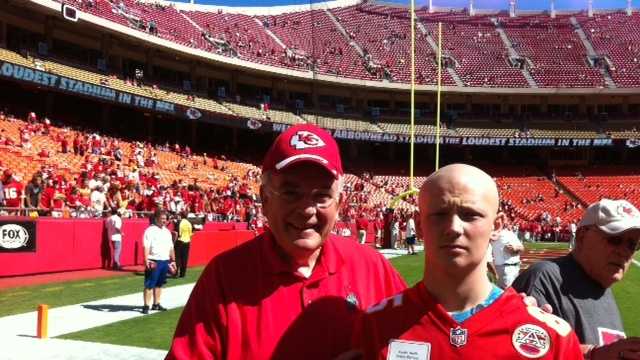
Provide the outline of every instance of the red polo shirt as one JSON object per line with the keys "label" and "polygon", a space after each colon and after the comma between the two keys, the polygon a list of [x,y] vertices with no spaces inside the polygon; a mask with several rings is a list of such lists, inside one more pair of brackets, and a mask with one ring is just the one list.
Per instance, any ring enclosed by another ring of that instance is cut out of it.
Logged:
{"label": "red polo shirt", "polygon": [[182,314],[167,359],[331,359],[348,349],[354,321],[357,314],[380,300],[406,288],[406,284],[389,262],[374,250],[349,240],[333,236],[326,240],[319,258],[310,277],[305,278],[295,273],[293,267],[274,240],[271,231],[267,232],[214,258],[200,277]]}

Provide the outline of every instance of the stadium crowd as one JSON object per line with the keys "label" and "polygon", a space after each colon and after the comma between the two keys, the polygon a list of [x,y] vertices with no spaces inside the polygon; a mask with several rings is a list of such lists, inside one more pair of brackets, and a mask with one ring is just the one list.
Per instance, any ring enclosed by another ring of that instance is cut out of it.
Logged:
{"label": "stadium crowd", "polygon": [[[184,211],[205,217],[210,221],[247,222],[253,230],[265,226],[259,195],[253,190],[259,181],[260,171],[250,167],[241,177],[228,171],[227,159],[223,156],[210,156],[206,154],[195,154],[188,145],[163,143],[155,144],[148,141],[127,141],[90,130],[54,126],[49,119],[29,112],[23,121],[6,110],[0,112],[0,122],[8,122],[18,125],[20,136],[16,139],[4,129],[0,129],[0,145],[6,150],[15,150],[45,160],[55,160],[58,154],[73,154],[80,164],[69,172],[50,161],[44,162],[33,174],[22,174],[0,161],[2,214],[17,215],[88,218],[105,216],[108,210],[120,211],[123,217],[146,217],[160,207],[176,215]],[[346,200],[340,210],[340,221],[334,231],[344,235],[352,235],[351,225],[355,223],[356,217],[364,217],[373,224],[377,230],[382,229],[382,216],[387,204],[382,202],[370,204],[369,197],[364,190],[364,183],[371,180],[371,175],[365,173],[360,181],[353,184],[345,184],[344,192]],[[206,166],[224,172],[229,181],[221,181],[215,186],[204,185],[202,179],[187,176],[168,182],[161,174],[166,166],[175,166],[176,171],[186,173]],[[159,164],[161,152],[179,155],[181,161],[171,164]],[[49,141],[33,145],[32,138],[45,136]],[[400,212],[397,219],[405,219],[404,213]]]}
{"label": "stadium crowd", "polygon": [[[124,217],[146,216],[160,207],[176,214],[184,210],[215,221],[237,221],[248,222],[251,228],[262,228],[265,224],[259,195],[256,191],[260,176],[259,168],[247,168],[241,175],[228,171],[229,163],[225,157],[196,154],[186,144],[154,143],[147,141],[128,141],[91,130],[53,126],[50,120],[31,111],[22,120],[6,111],[0,111],[0,122],[12,123],[19,128],[17,137],[3,126],[0,130],[0,145],[6,150],[13,149],[46,161],[33,173],[24,174],[7,164],[0,163],[2,174],[2,204],[4,213],[37,216],[72,217],[87,217],[104,216],[107,210],[121,210]],[[407,222],[417,203],[414,197],[406,197],[389,221],[384,219],[390,197],[398,196],[405,188],[405,177],[375,176],[368,170],[343,185],[345,200],[339,210],[339,220],[333,232],[349,236],[356,236],[355,225],[360,217],[367,220],[367,228],[375,234],[375,244],[380,245],[384,228],[388,226],[391,232],[393,246],[403,248]],[[517,201],[508,197],[501,199],[500,207],[513,225],[513,230],[522,241],[568,241],[575,237],[575,210],[583,207],[574,199],[560,198],[557,188],[554,196],[533,192]],[[79,164],[70,171],[57,166],[55,161],[57,154],[73,155]],[[558,211],[546,210],[523,215],[523,209],[557,203],[564,200]],[[204,180],[201,174],[209,169],[219,170],[226,175],[226,180],[207,182],[216,176]],[[178,156],[179,162],[161,164],[161,153],[170,153]],[[165,170],[168,166],[183,176],[179,178],[167,178]],[[513,191],[511,184],[500,184],[500,192]],[[200,176],[184,175],[201,169]],[[550,180],[557,184],[558,180],[554,172]],[[577,177],[585,182],[586,177],[579,172]],[[49,141],[33,141],[45,136]],[[620,189],[628,189],[628,185],[620,184]],[[374,194],[387,194],[379,198]],[[585,183],[587,187],[598,186]],[[636,191],[631,189],[624,194]]]}
{"label": "stadium crowd", "polygon": [[[261,216],[261,210],[251,186],[259,177],[257,170],[248,170],[243,177],[231,175],[226,183],[216,187],[200,185],[197,178],[186,177],[166,183],[159,173],[159,151],[171,151],[181,156],[182,160],[175,170],[184,171],[196,169],[202,165],[209,165],[216,169],[225,170],[216,157],[209,158],[206,154],[196,156],[188,146],[172,145],[155,145],[148,142],[126,142],[94,132],[73,131],[67,127],[50,133],[50,121],[31,112],[24,122],[11,115],[1,112],[0,120],[19,123],[20,138],[16,140],[5,134],[0,135],[0,145],[32,153],[41,158],[55,157],[59,153],[72,153],[82,160],[73,175],[48,163],[44,164],[28,178],[23,178],[6,165],[1,164],[4,208],[5,213],[35,216],[48,215],[56,217],[87,217],[102,216],[107,209],[121,209],[124,217],[145,216],[159,208],[167,209],[176,214],[184,210],[221,221],[244,221],[255,224]],[[43,148],[35,149],[30,140],[35,135],[46,136],[59,145],[58,149]]]}

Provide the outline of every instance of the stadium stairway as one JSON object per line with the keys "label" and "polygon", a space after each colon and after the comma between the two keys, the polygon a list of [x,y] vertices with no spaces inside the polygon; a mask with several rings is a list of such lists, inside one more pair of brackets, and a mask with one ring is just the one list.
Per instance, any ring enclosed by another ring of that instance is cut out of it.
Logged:
{"label": "stadium stairway", "polygon": [[[573,15],[570,19],[571,24],[574,26],[575,30],[583,44],[587,52],[587,56],[594,57],[598,55],[595,50],[593,46],[586,35],[581,25]],[[606,68],[600,66],[599,70],[603,77],[608,88],[615,88],[617,87],[611,76],[609,72]]]}

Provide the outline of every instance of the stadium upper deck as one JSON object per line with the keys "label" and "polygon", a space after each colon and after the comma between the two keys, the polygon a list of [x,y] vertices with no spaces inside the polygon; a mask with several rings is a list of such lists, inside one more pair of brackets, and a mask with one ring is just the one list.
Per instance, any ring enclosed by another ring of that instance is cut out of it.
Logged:
{"label": "stadium upper deck", "polygon": [[[410,40],[409,13],[406,8],[369,3],[333,8],[309,8],[303,11],[277,14],[264,8],[265,15],[250,15],[230,8],[206,11],[206,7],[160,1],[122,0],[55,0],[76,7],[83,12],[139,32],[144,32],[183,46],[178,48],[183,51],[195,50],[200,54],[267,66],[258,68],[308,78],[315,74],[331,77],[333,81],[348,81],[379,87],[395,87],[409,82]],[[505,12],[472,16],[460,11],[430,13],[422,9],[417,12],[416,77],[418,85],[436,85],[436,60],[437,22],[443,22],[444,51],[447,68],[443,75],[443,83],[447,86],[495,88],[640,88],[639,68],[640,49],[637,45],[637,30],[640,26],[640,15],[634,13],[630,16],[623,12],[601,13],[589,18],[585,13],[565,14],[552,18],[545,14],[524,15],[511,17]],[[51,6],[52,0],[29,0],[36,3]],[[93,17],[80,16],[91,22]]]}

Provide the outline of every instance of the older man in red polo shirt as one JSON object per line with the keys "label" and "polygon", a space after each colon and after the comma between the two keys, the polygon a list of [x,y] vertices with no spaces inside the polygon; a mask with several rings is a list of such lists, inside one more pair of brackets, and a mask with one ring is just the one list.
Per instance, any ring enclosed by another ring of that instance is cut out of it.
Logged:
{"label": "older man in red polo shirt", "polygon": [[214,258],[204,271],[194,289],[178,324],[167,359],[330,359],[348,349],[354,320],[358,312],[407,287],[397,272],[384,258],[372,249],[342,238],[331,235],[342,200],[343,171],[338,146],[329,133],[313,125],[304,124],[291,127],[277,138],[264,159],[262,181],[260,192],[269,226],[265,233]]}

